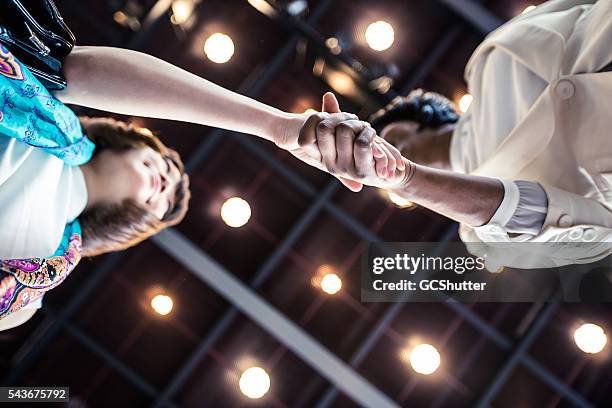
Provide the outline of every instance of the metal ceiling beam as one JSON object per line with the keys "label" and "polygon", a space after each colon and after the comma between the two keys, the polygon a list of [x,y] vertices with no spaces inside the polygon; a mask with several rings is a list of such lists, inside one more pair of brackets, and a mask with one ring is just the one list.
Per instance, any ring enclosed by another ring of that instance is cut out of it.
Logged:
{"label": "metal ceiling beam", "polygon": [[[250,286],[255,288],[265,281],[274,268],[302,233],[306,229],[323,206],[345,225],[366,240],[376,240],[376,236],[358,222],[328,201],[328,197],[336,190],[339,184],[335,181],[329,183],[322,193],[317,196],[315,188],[308,183],[291,169],[272,156],[256,142],[244,135],[234,133],[240,142],[274,170],[286,178],[299,190],[304,194],[315,198],[314,202],[271,256],[257,272]],[[177,372],[160,396],[154,403],[155,407],[163,406],[181,386],[200,361],[208,352],[213,345],[223,334],[238,315],[236,309],[231,307],[221,318],[199,344],[196,349]],[[241,86],[241,92],[253,97],[257,97],[264,87],[284,65],[286,61],[294,51],[300,36],[294,35],[277,55],[261,76],[251,87]],[[308,24],[314,24],[333,2],[328,0],[318,6],[308,20]]]}
{"label": "metal ceiling beam", "polygon": [[[539,312],[530,328],[520,341],[510,356],[505,362],[481,395],[475,406],[479,408],[485,408],[491,405],[497,395],[512,373],[515,367],[523,360],[531,346],[538,336],[546,326],[559,306],[559,303],[546,303],[543,309]],[[573,396],[563,395],[570,401],[578,406],[586,408],[592,408],[591,404],[583,398],[573,398]],[[565,388],[569,389],[565,383],[563,383]]]}
{"label": "metal ceiling beam", "polygon": [[[176,393],[196,367],[209,351],[217,340],[221,337],[239,315],[234,300],[229,299],[233,306],[228,309],[203,339],[170,381],[154,403],[154,407],[161,407]],[[335,190],[335,183],[329,185],[324,191],[295,224],[291,230],[274,252],[259,269],[255,274],[250,283],[252,290],[260,287],[267,279],[291,248],[299,239],[320,212],[324,204]],[[164,236],[153,238],[158,245],[165,249]]]}
{"label": "metal ceiling beam", "polygon": [[451,9],[483,34],[487,34],[503,24],[503,20],[502,20],[493,14],[486,8],[473,0],[437,0]]}
{"label": "metal ceiling beam", "polygon": [[[390,306],[379,320],[373,330],[369,332],[365,339],[353,354],[350,360],[350,365],[353,367],[360,365],[367,355],[371,351],[400,312],[405,305],[404,301],[407,301],[414,293],[410,292]],[[338,395],[338,389],[334,387],[329,387],[314,407],[319,408],[326,408],[330,406]],[[450,241],[457,231],[457,226],[455,225],[449,228],[441,238],[441,243]]]}
{"label": "metal ceiling beam", "polygon": [[120,360],[98,342],[86,334],[79,328],[75,325],[67,321],[60,319],[57,312],[48,307],[42,311],[52,318],[56,319],[65,330],[84,346],[99,357],[113,369],[120,373],[123,377],[127,379],[148,397],[155,398],[159,392],[155,387],[145,380],[143,376],[128,366]]}
{"label": "metal ceiling beam", "polygon": [[179,263],[190,270],[200,279],[228,301],[234,304],[240,311],[267,331],[295,354],[346,394],[350,398],[362,406],[382,408],[398,408],[397,404],[361,376],[353,369],[324,347],[315,339],[273,307],[266,301],[215,261],[195,245],[176,231],[168,229],[159,233],[157,243]]}
{"label": "metal ceiling beam", "polygon": [[520,363],[522,356],[526,354],[529,348],[551,319],[558,307],[558,303],[547,303],[541,311],[539,312],[530,328],[520,341],[516,347],[481,395],[474,407],[481,408],[488,408],[496,396],[504,385],[516,366]]}

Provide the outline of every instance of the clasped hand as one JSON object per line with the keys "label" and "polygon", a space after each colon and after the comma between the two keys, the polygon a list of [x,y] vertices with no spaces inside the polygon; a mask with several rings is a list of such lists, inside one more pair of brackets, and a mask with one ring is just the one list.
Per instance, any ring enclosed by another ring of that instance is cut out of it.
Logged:
{"label": "clasped hand", "polygon": [[299,148],[289,149],[292,154],[301,160],[333,175],[352,191],[360,191],[363,185],[368,185],[392,190],[401,186],[407,179],[412,164],[402,156],[396,148],[385,140],[379,137],[369,123],[361,121],[355,115],[341,112],[335,96],[331,93],[326,93],[323,98],[323,107],[322,112],[311,115],[304,124],[299,135],[298,142]]}

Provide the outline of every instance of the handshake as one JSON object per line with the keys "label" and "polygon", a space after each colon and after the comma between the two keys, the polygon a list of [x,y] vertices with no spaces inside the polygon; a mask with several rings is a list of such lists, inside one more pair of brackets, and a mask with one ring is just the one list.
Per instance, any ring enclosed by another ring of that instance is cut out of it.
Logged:
{"label": "handshake", "polygon": [[356,115],[341,112],[336,97],[331,93],[326,93],[323,97],[323,105],[322,112],[308,115],[301,115],[301,130],[285,130],[275,142],[280,147],[288,151],[299,159],[336,177],[349,189],[356,192],[361,190],[364,184],[390,190],[398,189],[405,186],[412,175],[414,164],[403,157],[395,147],[377,135],[375,130],[366,122],[360,121]]}

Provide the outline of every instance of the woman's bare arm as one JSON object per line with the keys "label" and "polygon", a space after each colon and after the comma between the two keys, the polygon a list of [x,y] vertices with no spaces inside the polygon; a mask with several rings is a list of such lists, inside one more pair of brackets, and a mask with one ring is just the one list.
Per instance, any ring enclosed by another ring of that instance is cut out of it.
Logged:
{"label": "woman's bare arm", "polygon": [[64,71],[68,84],[66,89],[55,94],[62,102],[128,115],[176,120],[201,124],[254,135],[270,140],[285,148],[291,147],[291,143],[296,142],[299,131],[308,115],[289,114],[224,88],[155,57],[140,52],[119,48],[82,46],[75,48],[64,61]]}

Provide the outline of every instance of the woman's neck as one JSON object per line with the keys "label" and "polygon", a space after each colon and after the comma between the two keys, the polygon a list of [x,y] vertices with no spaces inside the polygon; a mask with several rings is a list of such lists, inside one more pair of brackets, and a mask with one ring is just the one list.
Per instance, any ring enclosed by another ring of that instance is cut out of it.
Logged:
{"label": "woman's neck", "polygon": [[90,209],[101,201],[101,187],[99,170],[96,165],[96,161],[97,160],[93,159],[88,162],[80,166],[80,170],[82,171],[85,181],[87,192],[87,203],[84,212]]}

